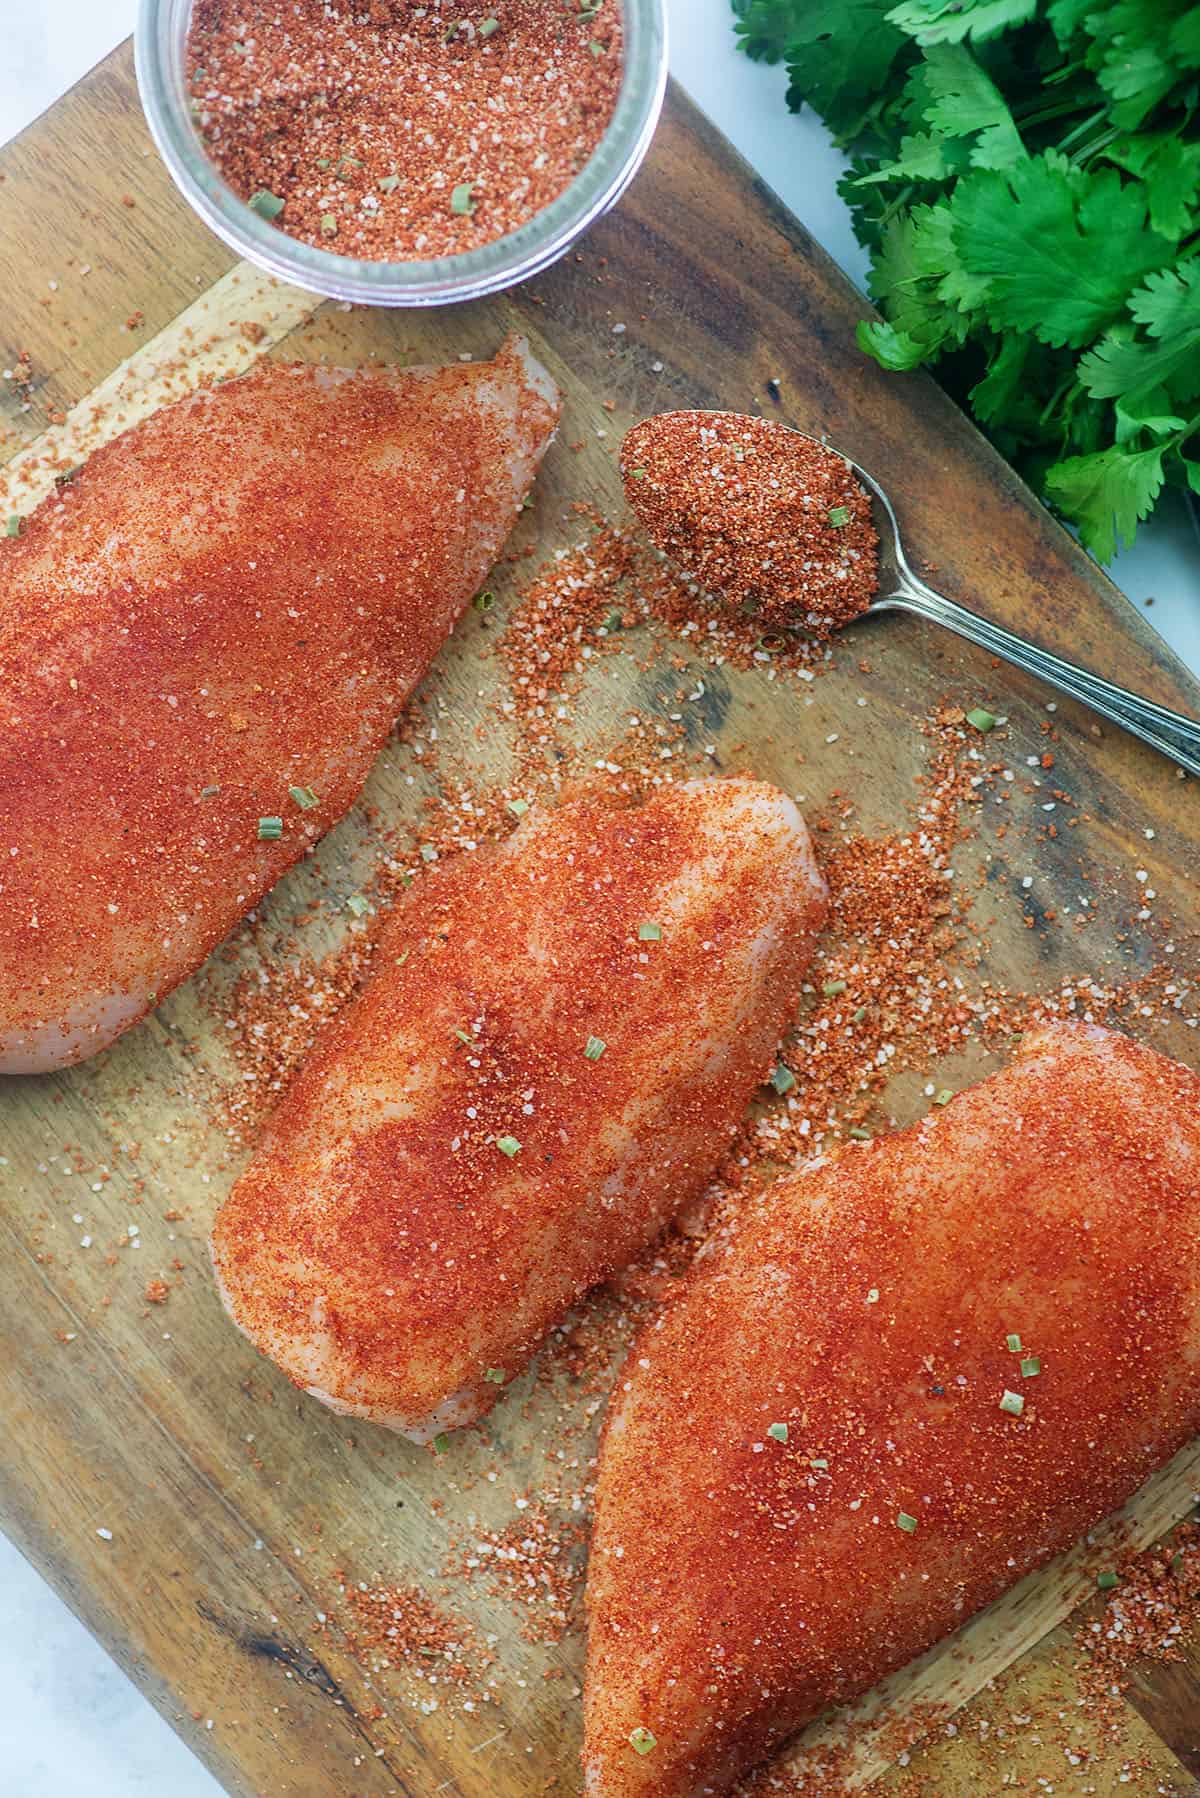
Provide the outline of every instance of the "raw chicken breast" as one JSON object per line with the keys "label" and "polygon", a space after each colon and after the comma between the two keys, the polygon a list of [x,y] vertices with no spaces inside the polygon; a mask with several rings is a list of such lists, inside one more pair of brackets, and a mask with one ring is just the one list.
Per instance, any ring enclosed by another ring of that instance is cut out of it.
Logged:
{"label": "raw chicken breast", "polygon": [[781,792],[750,780],[709,780],[665,789],[636,809],[590,798],[532,815],[501,847],[430,874],[387,923],[366,992],[326,1033],[280,1104],[266,1142],[217,1217],[212,1253],[233,1320],[300,1385],[336,1409],[385,1423],[419,1441],[483,1415],[558,1317],[588,1288],[633,1260],[680,1208],[703,1191],[790,1019],[826,901],[801,815]]}
{"label": "raw chicken breast", "polygon": [[637,1341],[609,1413],[601,1457],[590,1563],[585,1765],[590,1798],[681,1798],[721,1791],[827,1706],[851,1699],[934,1643],[1121,1504],[1200,1427],[1200,1078],[1182,1067],[1100,1028],[1055,1025],[1027,1038],[1017,1061],[912,1130],[841,1153],[779,1183],[713,1264],[697,1265],[681,1296]]}
{"label": "raw chicken breast", "polygon": [[[418,371],[269,366],[176,403],[97,452],[0,554],[0,1072],[34,1072],[76,1061],[103,1047],[171,990],[353,802],[395,717],[503,544],[557,421],[558,393],[523,341],[511,340],[491,363]],[[279,838],[259,841],[259,818],[281,818]]]}

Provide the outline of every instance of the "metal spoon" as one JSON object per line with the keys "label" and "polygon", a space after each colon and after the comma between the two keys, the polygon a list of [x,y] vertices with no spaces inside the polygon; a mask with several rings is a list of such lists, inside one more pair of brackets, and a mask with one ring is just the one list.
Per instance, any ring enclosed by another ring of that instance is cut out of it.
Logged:
{"label": "metal spoon", "polygon": [[[1097,676],[1003,628],[936,591],[913,572],[906,556],[896,515],[886,492],[869,472],[839,450],[805,433],[793,433],[846,462],[874,500],[874,521],[880,538],[880,589],[870,603],[870,611],[906,611],[939,624],[1084,703],[1163,753],[1192,774],[1200,775],[1200,723]],[[699,419],[710,415],[736,420],[741,416],[731,413],[701,414],[688,415]],[[763,420],[746,418],[746,424],[761,429]],[[790,428],[772,423],[772,430]]]}
{"label": "metal spoon", "polygon": [[[875,499],[875,520],[880,538],[880,589],[871,602],[871,611],[903,610],[941,625],[1086,704],[1170,758],[1192,774],[1200,774],[1200,722],[1140,696],[1034,644],[937,592],[913,572],[906,556],[895,512],[885,491],[868,471],[846,456],[848,464]],[[890,533],[882,528],[881,511],[890,526]]]}

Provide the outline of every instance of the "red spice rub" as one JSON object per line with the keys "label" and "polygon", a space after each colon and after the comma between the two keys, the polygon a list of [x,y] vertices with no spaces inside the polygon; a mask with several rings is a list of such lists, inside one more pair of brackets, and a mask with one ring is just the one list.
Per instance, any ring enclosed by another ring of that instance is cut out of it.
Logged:
{"label": "red spice rub", "polygon": [[[1027,1039],[1015,1063],[906,1133],[842,1153],[775,1185],[721,1254],[691,1276],[680,1301],[635,1342],[605,1428],[588,1583],[590,1628],[585,1761],[596,1793],[688,1795],[709,1781],[719,1790],[819,1712],[873,1686],[1110,1513],[1200,1428],[1195,1366],[1200,1347],[1200,1077],[1122,1037],[1084,1026],[1054,1026]],[[629,1732],[644,1727],[657,1738],[651,1754],[632,1755]]]}
{"label": "red spice rub", "polygon": [[623,71],[623,31],[618,0],[563,5],[563,0],[500,0],[463,11],[396,0],[197,0],[188,41],[188,79],[196,122],[208,152],[230,186],[247,202],[260,193],[277,226],[301,241],[365,260],[423,260],[472,250],[515,230],[560,196],[595,151],[614,111]]}
{"label": "red spice rub", "polygon": [[580,1594],[578,1561],[585,1534],[580,1524],[557,1522],[545,1506],[527,1504],[517,1517],[501,1530],[474,1529],[469,1545],[453,1555],[443,1569],[444,1575],[483,1580],[491,1593],[519,1605],[528,1615],[522,1633],[528,1641],[554,1643],[562,1639],[571,1622]]}
{"label": "red spice rub", "polygon": [[353,1620],[344,1626],[346,1644],[359,1663],[374,1673],[400,1668],[424,1685],[474,1690],[479,1678],[476,1666],[480,1651],[472,1625],[440,1608],[421,1588],[415,1586],[375,1587],[360,1583],[349,1588],[347,1595]]}
{"label": "red spice rub", "polygon": [[658,415],[632,427],[623,441],[620,460],[626,496],[651,540],[683,571],[730,605],[751,609],[766,624],[824,638],[865,611],[878,587],[878,539],[867,494],[841,455],[778,423],[730,413],[683,411]]}
{"label": "red spice rub", "polygon": [[95,454],[82,472],[41,505],[0,557],[0,1066],[13,1073],[63,1064],[100,1048],[172,988],[352,803],[399,709],[485,573],[513,521],[557,418],[554,387],[517,339],[490,362],[425,371],[266,367],[163,410]]}
{"label": "red spice rub", "polygon": [[668,788],[634,809],[594,799],[531,815],[501,847],[423,879],[380,930],[372,981],[323,1038],[285,1095],[259,1152],[218,1215],[212,1236],[215,1263],[234,1319],[298,1382],[335,1405],[425,1439],[486,1412],[553,1323],[588,1287],[630,1261],[703,1186],[770,1062],[824,912],[824,894],[799,813],[777,790],[748,780],[710,781]]}

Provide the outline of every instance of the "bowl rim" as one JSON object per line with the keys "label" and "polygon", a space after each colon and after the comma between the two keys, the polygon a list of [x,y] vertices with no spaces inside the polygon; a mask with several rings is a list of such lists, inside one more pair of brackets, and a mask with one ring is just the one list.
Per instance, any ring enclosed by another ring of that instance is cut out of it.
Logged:
{"label": "bowl rim", "polygon": [[205,224],[236,253],[288,283],[339,300],[386,306],[423,306],[482,297],[531,278],[559,258],[624,192],[647,153],[661,111],[667,80],[667,25],[665,0],[621,0],[625,33],[625,66],[614,112],[594,153],[562,194],[513,232],[460,254],[421,261],[384,262],[354,258],[304,243],[259,217],[233,192],[206,153],[191,118],[183,75],[184,46],[193,0],[140,0],[134,43],[137,83],[150,132],[176,187]]}

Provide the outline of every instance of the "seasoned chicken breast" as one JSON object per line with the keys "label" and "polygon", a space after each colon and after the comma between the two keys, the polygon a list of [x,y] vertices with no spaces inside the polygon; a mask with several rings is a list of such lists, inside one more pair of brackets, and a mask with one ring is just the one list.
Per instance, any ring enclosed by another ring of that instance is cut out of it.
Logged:
{"label": "seasoned chicken breast", "polygon": [[1027,1038],[1015,1063],[909,1131],[842,1152],[778,1183],[713,1265],[698,1264],[679,1299],[637,1340],[609,1412],[601,1455],[589,1573],[585,1769],[590,1798],[674,1798],[720,1792],[828,1705],[849,1700],[936,1642],[1119,1505],[1200,1428],[1200,1080],[1188,1070],[1101,1028],[1055,1025]]}
{"label": "seasoned chicken breast", "polygon": [[336,1409],[372,1419],[422,1440],[483,1415],[558,1317],[590,1286],[629,1263],[708,1181],[789,1021],[826,902],[803,820],[784,794],[751,780],[708,780],[664,789],[635,809],[596,797],[531,814],[502,846],[428,875],[387,924],[366,992],[326,1033],[284,1097],[260,1151],[218,1215],[213,1236],[214,1262],[230,1315],[301,1386]]}
{"label": "seasoned chicken breast", "polygon": [[558,419],[558,393],[523,341],[511,340],[491,363],[418,371],[269,366],[171,405],[98,452],[0,551],[0,1072],[34,1072],[79,1060],[110,1042],[181,980],[353,801],[395,717],[504,542]]}

